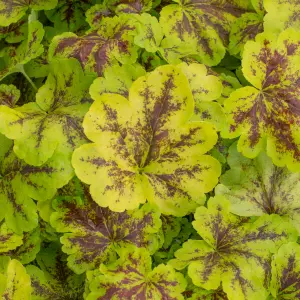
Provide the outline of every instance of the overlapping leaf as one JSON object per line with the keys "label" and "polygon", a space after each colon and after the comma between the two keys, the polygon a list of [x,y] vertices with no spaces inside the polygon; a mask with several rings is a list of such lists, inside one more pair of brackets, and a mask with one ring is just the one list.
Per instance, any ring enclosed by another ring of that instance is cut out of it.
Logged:
{"label": "overlapping leaf", "polygon": [[41,250],[37,257],[37,263],[39,267],[32,265],[27,266],[26,269],[31,278],[32,292],[32,300],[72,299],[77,300],[82,299],[82,295],[84,287],[84,276],[75,274],[67,267],[63,253],[61,253],[59,244],[52,243]]}
{"label": "overlapping leaf", "polygon": [[282,299],[286,300],[299,299],[300,297],[300,248],[299,244],[295,243],[289,243],[284,245],[279,249],[278,253],[274,255],[272,263],[272,277],[271,281],[270,288],[271,293],[274,298],[270,299]]}
{"label": "overlapping leaf", "polygon": [[217,289],[221,284],[229,299],[255,299],[255,296],[263,300],[266,296],[264,285],[270,273],[270,262],[271,256],[281,245],[290,241],[295,241],[297,236],[292,226],[276,215],[261,217],[252,223],[248,223],[246,219],[234,215],[229,213],[229,201],[222,197],[218,197],[209,199],[208,208],[203,207],[197,208],[193,225],[203,239],[204,240],[190,240],[184,244],[182,248],[175,253],[176,259],[169,261],[176,269],[181,269],[188,266],[188,273],[195,285],[208,289]]}
{"label": "overlapping leaf", "polygon": [[4,39],[8,43],[18,43],[22,41],[26,38],[27,34],[28,26],[27,20],[27,16],[25,16],[17,22],[5,27],[0,26],[0,39]]}
{"label": "overlapping leaf", "polygon": [[300,141],[299,120],[300,122],[299,114],[300,92],[298,83],[300,79],[299,64],[299,49],[300,34],[292,30],[287,30],[281,34],[278,38],[271,34],[264,33],[258,36],[255,42],[250,40],[245,46],[243,58],[243,72],[246,78],[254,87],[247,86],[232,93],[230,97],[224,103],[225,109],[228,115],[228,132],[224,137],[234,138],[240,136],[238,146],[238,150],[247,157],[251,158],[256,157],[266,146],[266,152],[272,159],[274,164],[278,166],[285,166],[294,171],[299,170],[300,166],[300,154],[299,149]]}
{"label": "overlapping leaf", "polygon": [[14,150],[17,155],[28,163],[36,166],[41,165],[51,158],[56,150],[61,152],[67,155],[71,154],[74,148],[87,141],[81,125],[83,118],[89,107],[89,102],[86,94],[93,78],[88,77],[84,75],[79,63],[74,59],[53,61],[51,73],[49,75],[46,82],[39,90],[36,97],[36,102],[31,102],[17,108],[13,109],[6,107],[1,107],[0,112],[1,119],[0,126],[0,131],[10,138],[15,140]]}
{"label": "overlapping leaf", "polygon": [[229,33],[232,25],[236,18],[240,16],[250,8],[250,1],[246,0],[242,1],[238,0],[222,1],[219,0],[215,1],[195,1],[191,0],[183,1],[178,0],[176,4],[171,4],[164,7],[160,14],[160,22],[166,36],[172,38],[177,37],[187,45],[192,45],[200,61],[208,65],[215,65],[219,63],[225,54],[225,48],[228,43]]}
{"label": "overlapping leaf", "polygon": [[1,84],[0,87],[0,105],[4,105],[13,108],[16,104],[20,97],[20,91],[13,85],[9,85]]}
{"label": "overlapping leaf", "polygon": [[248,159],[242,156],[236,149],[236,143],[229,149],[228,164],[232,168],[221,177],[221,184],[216,187],[216,194],[220,194],[225,195],[227,199],[231,202],[231,211],[237,215],[246,216],[260,216],[264,214],[276,214],[290,218],[300,235],[300,200],[299,196],[300,182],[300,177],[299,173],[291,173],[287,168],[280,168],[273,165],[271,159],[263,153],[253,160]]}
{"label": "overlapping leaf", "polygon": [[95,277],[91,282],[89,287],[91,292],[86,299],[89,300],[99,299],[104,300],[117,299],[115,300],[128,299],[137,300],[141,299],[150,300],[154,299],[161,300],[182,300],[184,299],[181,293],[184,291],[186,284],[185,280],[182,274],[175,272],[172,267],[161,264],[152,270],[151,265],[151,257],[146,250],[142,249],[130,251],[127,250],[122,252],[120,259],[110,265],[101,265],[100,270],[102,274]]}
{"label": "overlapping leaf", "polygon": [[37,10],[48,10],[52,9],[56,6],[58,1],[56,0],[32,0],[28,1],[10,0],[1,0],[0,3],[0,22],[1,26],[7,26],[20,20],[25,14],[28,9]]}
{"label": "overlapping leaf", "polygon": [[5,220],[2,219],[0,222],[0,253],[2,254],[14,249],[15,249],[23,243],[22,238],[23,240],[23,235],[21,234],[15,234],[12,230],[8,228],[6,222],[5,224]]}
{"label": "overlapping leaf", "polygon": [[63,251],[69,255],[68,262],[69,266],[77,273],[81,273],[89,269],[93,269],[101,263],[116,259],[116,253],[121,249],[131,246],[147,248],[152,253],[156,251],[160,246],[161,233],[159,233],[161,222],[159,218],[160,214],[154,211],[147,205],[135,211],[120,213],[113,212],[108,209],[99,207],[91,198],[86,188],[83,197],[67,197],[54,201],[54,209],[57,211],[51,215],[51,224],[59,232],[65,233],[61,239],[63,246]]}
{"label": "overlapping leaf", "polygon": [[84,145],[74,151],[73,158],[73,165],[80,180],[91,185],[90,190],[93,198],[101,207],[108,207],[112,210],[121,212],[127,209],[133,209],[147,200],[160,208],[161,212],[178,216],[183,216],[194,210],[199,204],[204,202],[204,193],[211,191],[218,179],[220,172],[220,165],[215,159],[205,154],[216,143],[217,137],[212,125],[204,122],[189,122],[194,110],[194,103],[187,79],[180,69],[172,66],[163,66],[135,81],[129,90],[129,100],[117,94],[106,94],[96,98],[83,123],[87,137],[95,143]]}
{"label": "overlapping leaf", "polygon": [[73,57],[79,60],[84,69],[89,72],[96,72],[100,77],[107,67],[118,65],[119,63],[126,64],[134,63],[137,58],[137,46],[134,45],[134,37],[136,30],[136,28],[130,18],[125,15],[110,18],[103,18],[94,30],[82,36],[78,36],[73,33],[65,33],[54,38],[49,49],[49,54],[50,60],[53,56],[62,57]]}

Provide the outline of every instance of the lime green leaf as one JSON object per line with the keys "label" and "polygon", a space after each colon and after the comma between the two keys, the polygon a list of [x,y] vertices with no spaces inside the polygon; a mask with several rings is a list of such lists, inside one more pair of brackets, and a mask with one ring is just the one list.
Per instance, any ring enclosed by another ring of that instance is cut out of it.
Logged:
{"label": "lime green leaf", "polygon": [[23,243],[23,236],[22,234],[20,235],[15,234],[12,230],[7,227],[7,225],[4,220],[1,220],[0,225],[0,253],[4,253],[15,249]]}
{"label": "lime green leaf", "polygon": [[[44,31],[43,26],[39,21],[28,21],[28,35],[26,39],[18,46],[11,46],[3,48],[0,52],[0,57],[3,57],[5,63],[3,67],[0,67],[0,81],[8,75],[17,72],[25,73],[23,66],[31,60],[39,56],[43,53],[44,49],[41,43],[44,35]],[[0,14],[1,17],[1,11]]]}
{"label": "lime green leaf", "polygon": [[1,0],[0,3],[0,24],[3,26],[7,26],[21,19],[25,14],[28,9],[37,10],[49,10],[53,8],[57,5],[57,0],[36,0],[28,1],[8,0]]}
{"label": "lime green leaf", "polygon": [[105,93],[112,93],[119,94],[125,97],[129,97],[128,96],[129,89],[134,81],[139,77],[145,75],[145,71],[141,65],[138,64],[126,65],[121,66],[117,65],[107,68],[104,72],[103,77],[96,78],[90,88],[90,94],[93,99],[95,99],[99,96]]}
{"label": "lime green leaf", "polygon": [[51,225],[59,232],[65,233],[61,239],[63,246],[63,251],[69,255],[68,264],[75,272],[79,274],[89,269],[93,269],[102,263],[115,259],[117,252],[121,249],[130,246],[143,247],[149,249],[152,254],[160,247],[159,234],[159,230],[161,226],[160,214],[154,211],[147,204],[135,211],[120,213],[116,213],[104,208],[99,207],[91,198],[86,187],[84,190],[85,195],[79,198],[71,197],[62,197],[61,200],[55,200],[53,204],[55,211],[51,217]]}
{"label": "lime green leaf", "polygon": [[13,85],[7,85],[1,84],[0,87],[0,105],[4,105],[10,107],[14,107],[20,97],[20,91]]}
{"label": "lime green leaf", "polygon": [[165,299],[172,300],[182,300],[184,299],[181,293],[185,290],[186,282],[182,274],[175,272],[171,266],[166,266],[162,264],[152,270],[151,265],[151,257],[145,249],[135,249],[130,251],[129,250],[123,251],[119,260],[109,266],[101,265],[100,270],[102,274],[95,277],[90,284],[91,293],[87,296],[86,300],[107,299],[128,299],[137,300],[141,299],[150,300],[154,299],[161,300]]}
{"label": "lime green leaf", "polygon": [[199,60],[208,65],[217,65],[225,55],[225,48],[228,43],[229,33],[232,24],[236,18],[247,11],[250,7],[250,1],[246,0],[229,0],[225,5],[223,0],[198,2],[193,0],[183,1],[177,0],[177,4],[168,5],[163,8],[160,14],[160,22],[166,36],[179,38],[188,45],[192,45],[197,54]]}
{"label": "lime green leaf", "polygon": [[215,159],[204,154],[211,149],[218,139],[212,125],[204,122],[188,122],[194,111],[194,103],[187,79],[180,69],[172,66],[162,66],[135,81],[129,90],[129,100],[117,94],[105,94],[96,98],[85,118],[83,125],[87,136],[94,143],[84,145],[75,150],[73,157],[73,165],[80,180],[91,185],[90,190],[93,198],[101,207],[108,207],[114,211],[122,212],[126,209],[134,209],[147,200],[160,209],[163,213],[182,216],[189,213],[205,200],[204,193],[211,191],[215,185],[220,174],[220,165]]}
{"label": "lime green leaf", "polygon": [[[18,261],[14,259],[10,260],[4,259],[6,260],[4,272],[3,274],[0,267],[0,294],[3,300],[31,300],[31,291],[32,291],[30,278],[25,269],[23,265]],[[1,263],[1,257],[0,258],[0,265]],[[2,296],[1,294],[2,291]]]}
{"label": "lime green leaf", "polygon": [[282,246],[276,254],[274,255],[272,263],[272,277],[270,286],[270,290],[275,299],[282,299],[286,300],[299,299],[300,295],[300,245],[296,243],[289,243]]}
{"label": "lime green leaf", "polygon": [[298,82],[300,75],[298,68],[300,34],[292,30],[287,30],[281,34],[278,38],[271,34],[261,34],[257,36],[256,41],[249,41],[245,46],[243,58],[243,72],[245,77],[254,87],[248,86],[237,90],[231,94],[224,104],[225,110],[228,115],[228,125],[224,133],[224,137],[233,138],[240,136],[238,146],[238,150],[243,153],[246,157],[254,158],[266,147],[267,154],[271,157],[274,164],[278,166],[286,166],[293,171],[300,170],[299,131],[298,127],[299,119],[298,109],[297,106],[299,102],[298,95]]}
{"label": "lime green leaf", "polygon": [[54,38],[49,48],[49,57],[51,60],[54,56],[67,58],[72,57],[77,58],[87,72],[96,72],[100,77],[108,66],[119,65],[119,62],[123,64],[130,64],[135,62],[137,58],[137,48],[133,43],[136,30],[134,23],[131,18],[126,15],[122,15],[111,18],[103,18],[94,31],[92,31],[85,35],[79,36],[73,33],[65,33]]}
{"label": "lime green leaf", "polygon": [[32,199],[37,200],[43,200],[48,199],[54,196],[57,189],[63,186],[72,178],[73,172],[72,168],[68,162],[64,155],[57,153],[42,166],[37,167],[26,164],[23,160],[18,159],[13,151],[13,143],[0,134],[0,205],[4,212],[7,225],[15,232],[20,234],[24,231],[29,231],[36,227],[37,221],[36,205]]}
{"label": "lime green leaf", "polygon": [[260,216],[264,214],[276,214],[288,217],[300,234],[300,201],[299,197],[300,181],[300,173],[291,173],[287,168],[280,168],[273,165],[271,159],[266,154],[262,153],[253,160],[248,159],[242,156],[236,149],[236,143],[229,149],[228,164],[232,168],[221,177],[221,185],[218,185],[215,190],[216,194],[224,195],[231,203],[231,211],[237,215],[246,216]]}
{"label": "lime green leaf", "polygon": [[182,219],[171,216],[167,216],[163,215],[161,216],[162,224],[162,229],[164,236],[164,241],[163,248],[168,248],[171,244],[174,238],[177,237],[181,229],[181,220]]}
{"label": "lime green leaf", "polygon": [[0,130],[8,137],[15,140],[14,150],[17,155],[28,163],[37,166],[41,165],[51,158],[56,150],[68,155],[77,147],[81,144],[87,141],[81,125],[83,118],[89,107],[89,104],[86,98],[86,94],[93,78],[85,77],[79,63],[74,59],[68,60],[55,60],[52,64],[52,69],[45,84],[39,90],[36,96],[36,102],[31,102],[21,107],[14,109],[4,107],[0,108],[0,114],[3,126],[0,125]]}
{"label": "lime green leaf", "polygon": [[0,39],[4,39],[8,43],[18,43],[22,41],[26,38],[27,34],[28,27],[27,18],[25,15],[21,20],[6,27],[4,27],[0,26]]}
{"label": "lime green leaf", "polygon": [[169,263],[177,269],[182,269],[188,265],[188,273],[195,285],[208,289],[217,289],[221,283],[229,299],[255,299],[255,297],[261,297],[258,299],[265,299],[266,293],[263,285],[264,281],[270,274],[270,262],[271,256],[281,245],[290,241],[295,241],[297,235],[292,226],[276,215],[267,216],[262,216],[252,223],[248,223],[246,219],[234,215],[229,212],[230,206],[228,200],[223,197],[218,196],[209,200],[208,204],[208,208],[202,207],[198,208],[195,214],[195,219],[193,225],[203,240],[190,240],[183,244],[183,248],[179,250],[175,253],[176,258]]}
{"label": "lime green leaf", "polygon": [[293,28],[296,30],[300,30],[300,21],[298,16],[300,11],[300,3],[296,0],[264,0],[264,6],[267,13],[264,19],[264,23],[265,31],[270,32],[279,33],[289,28]]}
{"label": "lime green leaf", "polygon": [[40,268],[36,266],[30,265],[26,267],[28,273],[31,277],[32,287],[32,300],[41,300],[64,299],[81,299],[84,287],[84,281],[85,277],[74,274],[71,270],[67,268],[66,261],[65,263],[66,258],[60,250],[60,245],[55,243],[54,242],[41,250],[37,257],[37,264]]}

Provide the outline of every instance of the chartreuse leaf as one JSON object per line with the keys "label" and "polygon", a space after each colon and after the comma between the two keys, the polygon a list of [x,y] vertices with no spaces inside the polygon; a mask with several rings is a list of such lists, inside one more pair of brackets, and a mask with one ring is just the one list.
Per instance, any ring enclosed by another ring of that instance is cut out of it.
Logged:
{"label": "chartreuse leaf", "polygon": [[15,259],[11,260],[7,257],[0,257],[0,293],[1,299],[10,300],[31,300],[31,291],[32,291],[30,278],[26,271],[24,267],[20,262]]}
{"label": "chartreuse leaf", "polygon": [[119,94],[125,97],[129,97],[128,96],[129,89],[134,81],[139,77],[145,75],[145,71],[141,65],[137,64],[131,65],[123,65],[121,66],[117,65],[107,68],[104,72],[104,76],[96,78],[90,88],[90,94],[93,99],[95,99],[99,96],[105,93],[112,93]]}
{"label": "chartreuse leaf", "polygon": [[6,107],[0,107],[0,114],[2,121],[0,124],[0,131],[10,138],[15,140],[14,149],[16,154],[30,164],[38,166],[43,164],[50,158],[51,158],[56,150],[68,155],[72,153],[73,149],[87,141],[81,125],[84,115],[88,111],[89,105],[86,96],[89,86],[93,79],[84,75],[79,63],[74,59],[56,61],[52,62],[51,70],[46,82],[39,90],[36,96],[36,102],[31,102],[17,108],[13,109]]}
{"label": "chartreuse leaf", "polygon": [[186,282],[183,275],[176,272],[172,267],[161,264],[152,270],[151,265],[151,257],[145,249],[127,249],[122,252],[119,260],[109,265],[101,265],[100,270],[102,274],[95,277],[91,282],[89,288],[91,292],[86,299],[91,300],[101,299],[106,300],[113,299],[117,300],[126,299],[138,300],[141,299],[150,300],[154,299],[161,300],[165,299],[172,300],[183,300],[184,298],[181,293],[185,290]]}
{"label": "chartreuse leaf", "polygon": [[208,204],[208,208],[200,207],[196,210],[193,226],[204,240],[189,240],[183,244],[183,248],[174,253],[176,258],[169,263],[177,269],[182,269],[188,265],[188,273],[195,285],[209,290],[218,288],[221,284],[229,299],[239,300],[240,299],[265,299],[267,295],[263,283],[270,273],[270,269],[269,265],[271,256],[281,245],[290,241],[295,241],[297,235],[293,227],[278,216],[274,215],[268,216],[262,216],[252,223],[248,223],[247,219],[233,215],[229,211],[230,208],[229,201],[223,197],[218,196],[209,200]]}
{"label": "chartreuse leaf", "polygon": [[273,163],[278,166],[286,166],[293,171],[300,170],[300,132],[298,127],[299,119],[299,88],[298,81],[300,77],[300,72],[298,66],[300,63],[300,50],[299,46],[300,34],[292,30],[287,30],[281,34],[278,38],[274,35],[265,33],[257,36],[256,41],[249,41],[245,46],[243,58],[243,73],[246,78],[254,87],[247,86],[233,92],[230,96],[224,103],[225,110],[228,115],[228,125],[226,129],[228,132],[224,133],[224,137],[233,138],[241,136],[238,143],[238,150],[243,153],[246,157],[255,158],[265,147],[267,153],[272,159]]}
{"label": "chartreuse leaf", "polygon": [[13,85],[9,85],[1,84],[0,87],[0,105],[4,105],[10,107],[14,107],[20,97],[20,91]]}
{"label": "chartreuse leaf", "polygon": [[269,32],[279,33],[286,29],[290,28],[294,28],[296,30],[300,30],[300,22],[298,17],[300,10],[300,3],[296,0],[264,0],[264,6],[267,13],[264,19],[264,26],[266,31]]}
{"label": "chartreuse leaf", "polygon": [[252,13],[245,13],[234,22],[231,28],[230,34],[229,53],[232,55],[236,55],[243,51],[245,43],[249,40],[254,40],[257,34],[258,34],[264,31],[263,21],[265,10],[264,12],[263,0],[251,0],[252,4],[255,9],[256,13],[250,12]]}
{"label": "chartreuse leaf", "polygon": [[1,26],[7,26],[18,21],[19,20],[23,17],[28,9],[37,10],[47,10],[52,9],[56,6],[58,1],[56,0],[32,0],[28,1],[10,0],[1,0],[0,3],[0,22]]}
{"label": "chartreuse leaf", "polygon": [[54,8],[45,12],[45,13],[49,20],[54,23],[54,27],[60,28],[64,31],[73,32],[79,31],[87,28],[88,25],[85,19],[85,12],[89,9],[91,5],[97,2],[96,0],[86,0],[82,1],[78,0],[73,1],[67,0],[59,0],[57,6],[53,7]]}
{"label": "chartreuse leaf", "polygon": [[27,16],[25,16],[17,22],[5,27],[0,26],[0,39],[4,39],[8,43],[18,43],[22,41],[26,38],[27,34],[28,26],[27,20]]}
{"label": "chartreuse leaf", "polygon": [[55,200],[53,204],[55,211],[51,217],[51,225],[59,232],[65,233],[60,241],[63,245],[63,251],[69,255],[68,262],[69,267],[79,274],[89,269],[93,269],[103,263],[115,259],[118,251],[129,246],[143,247],[149,249],[152,254],[161,246],[159,230],[161,226],[160,214],[154,211],[147,204],[141,208],[131,212],[117,213],[113,212],[108,209],[99,207],[91,198],[85,187],[85,196],[81,197],[67,197]]}
{"label": "chartreuse leaf", "polygon": [[5,253],[11,250],[15,249],[19,246],[22,245],[23,241],[22,240],[23,236],[22,234],[18,235],[16,234],[10,229],[8,227],[4,220],[1,220],[0,223],[0,253]]}
{"label": "chartreuse leaf", "polygon": [[60,250],[60,244],[52,243],[43,248],[37,256],[37,264],[39,267],[32,265],[26,267],[28,274],[30,274],[32,285],[32,300],[41,300],[64,299],[81,299],[83,293],[85,276],[77,275],[67,268],[66,261],[65,263],[66,258]]}
{"label": "chartreuse leaf", "polygon": [[197,57],[201,62],[210,66],[218,64],[225,55],[225,47],[228,45],[229,33],[231,26],[235,19],[247,11],[250,7],[250,1],[246,0],[232,0],[224,2],[220,0],[214,1],[204,1],[184,0],[186,1],[176,0],[177,3],[168,5],[163,8],[160,14],[160,23],[167,38],[178,38],[187,45],[191,45],[197,54]]}
{"label": "chartreuse leaf", "polygon": [[284,245],[279,249],[278,253],[275,254],[272,261],[272,277],[270,285],[270,289],[272,296],[276,299],[282,299],[286,300],[291,299],[299,299],[300,295],[300,248],[299,244],[291,242]]}
{"label": "chartreuse leaf", "polygon": [[217,186],[215,190],[216,194],[224,195],[231,203],[231,211],[236,214],[242,216],[260,216],[264,214],[276,214],[288,217],[300,234],[300,200],[299,196],[300,182],[300,173],[291,173],[287,168],[280,168],[273,165],[271,160],[265,153],[261,153],[259,156],[252,160],[245,158],[237,151],[235,142],[229,150],[228,163],[231,169],[224,174],[221,178],[221,184]]}
{"label": "chartreuse leaf", "polygon": [[[4,62],[4,66],[0,66],[0,81],[9,75],[16,72],[20,72],[32,83],[30,79],[27,75],[24,70],[24,65],[33,59],[39,56],[43,53],[44,49],[41,43],[44,35],[44,31],[43,26],[40,22],[29,16],[27,38],[20,45],[16,46],[11,46],[3,48],[0,52],[0,58],[2,57]],[[0,15],[1,17],[1,10]]]}
{"label": "chartreuse leaf", "polygon": [[82,36],[78,36],[73,33],[64,33],[55,37],[54,38],[49,48],[49,59],[51,60],[54,56],[68,58],[73,57],[79,60],[81,64],[87,72],[94,72],[101,76],[107,67],[118,65],[119,63],[126,64],[134,63],[138,57],[137,48],[134,44],[134,37],[136,32],[136,28],[131,18],[126,15],[122,15],[111,18],[103,18],[97,25],[94,30]]}
{"label": "chartreuse leaf", "polygon": [[101,207],[108,207],[114,211],[122,212],[126,209],[134,209],[147,200],[159,208],[162,213],[183,216],[194,210],[199,204],[204,202],[204,193],[211,191],[215,185],[220,174],[220,164],[213,158],[204,154],[211,149],[218,139],[212,125],[204,122],[188,122],[194,111],[194,103],[187,79],[180,69],[172,66],[161,66],[154,71],[140,78],[133,83],[129,92],[129,100],[117,94],[106,94],[96,98],[85,118],[83,124],[87,137],[95,143],[83,145],[74,151],[73,158],[73,165],[80,180],[91,185],[90,190],[93,198]]}
{"label": "chartreuse leaf", "polygon": [[29,231],[37,226],[37,219],[36,206],[33,200],[45,200],[54,196],[57,189],[63,186],[72,178],[73,172],[72,168],[68,162],[68,158],[61,154],[57,153],[42,166],[37,167],[26,164],[23,160],[18,159],[13,151],[13,142],[0,134],[0,205],[6,220],[7,226],[15,232],[20,234],[24,231]]}

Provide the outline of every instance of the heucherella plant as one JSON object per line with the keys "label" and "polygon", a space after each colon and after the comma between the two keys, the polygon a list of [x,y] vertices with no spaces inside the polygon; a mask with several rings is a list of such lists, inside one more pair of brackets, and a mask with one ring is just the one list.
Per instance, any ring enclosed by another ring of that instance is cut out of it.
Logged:
{"label": "heucherella plant", "polygon": [[11,300],[289,300],[300,299],[300,69],[300,0],[0,0],[0,300]]}

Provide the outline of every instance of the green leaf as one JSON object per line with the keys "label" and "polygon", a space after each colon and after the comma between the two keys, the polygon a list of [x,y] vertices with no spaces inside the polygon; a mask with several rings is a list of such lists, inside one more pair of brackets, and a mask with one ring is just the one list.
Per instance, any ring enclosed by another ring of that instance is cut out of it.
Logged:
{"label": "green leaf", "polygon": [[109,266],[101,265],[100,270],[102,274],[98,275],[91,281],[90,286],[91,293],[87,296],[87,300],[105,299],[109,300],[110,299],[129,299],[136,300],[141,299],[150,300],[154,299],[161,300],[165,299],[170,300],[184,300],[182,293],[187,285],[182,274],[175,272],[172,267],[161,264],[152,270],[151,265],[151,257],[145,249],[134,249],[130,251],[128,250],[122,252],[119,260]]}
{"label": "green leaf", "polygon": [[18,159],[13,151],[13,143],[0,134],[0,142],[1,146],[0,151],[0,205],[4,213],[7,225],[11,229],[20,235],[23,231],[29,231],[37,226],[37,219],[36,206],[33,200],[44,200],[53,197],[57,189],[63,186],[72,178],[73,172],[72,168],[68,162],[64,155],[57,153],[42,166],[37,167],[26,164],[23,160]]}
{"label": "green leaf", "polygon": [[5,27],[0,26],[0,39],[4,39],[8,43],[18,43],[26,39],[28,27],[27,18],[27,16],[25,16],[17,22]]}
{"label": "green leaf", "polygon": [[2,257],[0,257],[0,265],[5,259],[3,274],[0,266],[0,294],[3,300],[31,300],[31,291],[32,291],[30,278],[25,269],[23,265],[18,261],[14,259],[12,260]]}
{"label": "green leaf", "polygon": [[147,205],[134,211],[120,213],[116,213],[104,208],[99,207],[91,198],[85,187],[83,197],[63,197],[54,201],[53,206],[55,210],[51,217],[51,225],[59,232],[65,233],[60,241],[63,245],[63,251],[69,255],[68,264],[70,268],[79,274],[87,270],[96,268],[102,263],[114,260],[118,252],[122,249],[130,246],[143,247],[149,249],[152,254],[160,247],[159,232],[161,225],[160,214],[154,211]]}
{"label": "green leaf", "polygon": [[181,229],[181,220],[182,219],[171,216],[167,216],[163,215],[161,216],[162,224],[162,229],[164,236],[164,241],[163,248],[167,248],[171,245],[174,238],[177,237]]}
{"label": "green leaf", "polygon": [[262,300],[267,295],[263,285],[264,281],[270,275],[270,262],[271,256],[281,245],[290,241],[295,241],[297,235],[292,226],[276,215],[267,216],[262,216],[252,223],[247,222],[247,219],[236,216],[229,212],[230,206],[228,200],[223,197],[218,196],[209,200],[208,204],[208,208],[200,207],[196,210],[193,226],[204,240],[190,240],[183,244],[183,248],[179,250],[175,253],[176,258],[169,263],[177,269],[182,269],[188,265],[188,273],[195,285],[207,289],[217,289],[221,284],[229,299],[255,299],[255,296]]}
{"label": "green leaf", "polygon": [[229,149],[228,163],[231,169],[224,174],[221,178],[221,185],[216,186],[215,193],[219,195],[224,195],[231,203],[231,211],[235,214],[242,216],[260,216],[266,214],[277,214],[290,219],[300,235],[300,201],[299,197],[300,181],[300,173],[291,173],[287,168],[280,168],[273,165],[271,160],[265,153],[261,153],[259,156],[252,160],[245,158],[236,150],[236,143]]}
{"label": "green leaf", "polygon": [[225,48],[228,43],[230,29],[232,24],[236,18],[247,11],[250,7],[250,1],[246,0],[231,0],[224,4],[224,1],[201,1],[199,2],[192,0],[183,1],[177,0],[177,3],[168,5],[163,8],[160,14],[160,23],[167,38],[178,38],[187,45],[191,45],[195,51],[200,62],[210,66],[218,64],[225,55]]}
{"label": "green leaf", "polygon": [[67,268],[65,260],[66,260],[65,256],[61,253],[59,244],[53,243],[41,250],[37,257],[37,263],[39,267],[32,265],[26,267],[28,274],[30,274],[33,289],[32,294],[32,300],[42,300],[65,299],[82,299],[81,297],[83,292],[85,276],[77,275]]}
{"label": "green leaf", "polygon": [[286,300],[291,299],[299,299],[300,295],[300,248],[299,244],[295,243],[289,243],[282,246],[279,250],[274,256],[272,262],[272,277],[270,286],[270,290],[275,299],[282,299]]}
{"label": "green leaf", "polygon": [[13,109],[5,107],[0,107],[0,114],[2,121],[0,124],[0,129],[6,136],[15,141],[14,150],[18,157],[22,158],[28,163],[37,166],[44,164],[48,159],[52,157],[55,151],[59,151],[67,156],[71,154],[73,150],[81,144],[87,141],[81,125],[84,116],[88,110],[89,105],[86,93],[93,78],[84,75],[79,63],[74,59],[68,60],[56,60],[52,62],[51,71],[45,84],[39,90],[36,96],[36,102],[31,102],[17,108]]}
{"label": "green leaf", "polygon": [[[43,53],[44,49],[41,43],[44,35],[44,31],[43,26],[39,21],[32,21],[29,16],[28,29],[28,34],[26,39],[18,46],[11,46],[1,49],[0,54],[4,61],[4,66],[1,68],[0,66],[0,81],[9,75],[16,72],[20,72],[26,75],[24,71],[24,65],[33,59],[39,56]],[[1,17],[1,11],[0,14]]]}
{"label": "green leaf", "polygon": [[4,253],[17,248],[18,246],[22,245],[23,241],[23,236],[22,234],[20,235],[15,234],[12,230],[7,227],[7,225],[4,220],[1,220],[0,223],[0,242],[1,240],[0,249],[0,253]]}
{"label": "green leaf", "polygon": [[135,81],[129,90],[129,100],[117,94],[105,94],[96,98],[85,118],[83,124],[87,137],[95,143],[83,145],[74,151],[73,158],[73,165],[79,179],[91,186],[90,191],[93,198],[100,206],[109,208],[114,211],[121,212],[127,209],[134,209],[147,200],[152,204],[158,207],[162,213],[183,216],[194,210],[199,204],[205,201],[204,193],[211,191],[217,182],[220,171],[220,165],[215,159],[204,154],[211,149],[218,139],[212,125],[204,122],[188,122],[194,111],[194,103],[187,79],[180,69],[172,66],[162,66]]}
{"label": "green leaf", "polygon": [[19,20],[24,16],[28,9],[37,10],[35,11],[44,10],[48,10],[52,9],[56,6],[58,1],[56,0],[41,0],[21,1],[21,2],[17,0],[1,0],[0,3],[0,24],[3,26],[7,26],[18,21]]}
{"label": "green leaf", "polygon": [[135,62],[137,58],[137,46],[134,45],[134,36],[136,32],[136,28],[131,18],[126,15],[122,15],[111,18],[103,18],[94,30],[82,36],[78,36],[73,33],[65,33],[54,38],[49,48],[49,59],[51,60],[54,56],[68,58],[73,57],[79,60],[83,68],[88,72],[94,72],[101,76],[107,67],[118,65],[119,63],[126,64],[130,64]]}
{"label": "green leaf", "polygon": [[117,65],[107,68],[104,72],[103,77],[96,78],[90,88],[90,94],[93,99],[95,99],[99,96],[105,93],[113,93],[121,95],[125,97],[129,97],[128,96],[129,89],[134,81],[139,77],[145,75],[145,71],[141,65],[137,64],[131,65],[125,65],[121,66]]}
{"label": "green leaf", "polygon": [[299,138],[298,140],[299,130],[298,126],[299,120],[298,106],[299,104],[298,94],[300,74],[298,66],[300,33],[291,30],[287,30],[281,34],[278,38],[274,35],[265,33],[258,35],[255,42],[251,41],[247,42],[244,51],[242,64],[244,77],[254,86],[249,86],[239,89],[232,93],[224,103],[225,110],[228,115],[228,123],[223,136],[227,138],[233,138],[241,136],[238,143],[238,151],[242,152],[244,156],[251,158],[255,157],[265,148],[268,155],[271,157],[274,164],[281,167],[286,166],[293,171],[300,170],[300,163]]}
{"label": "green leaf", "polygon": [[13,108],[18,101],[20,97],[20,91],[13,85],[9,85],[1,84],[0,87],[0,105],[4,105]]}

